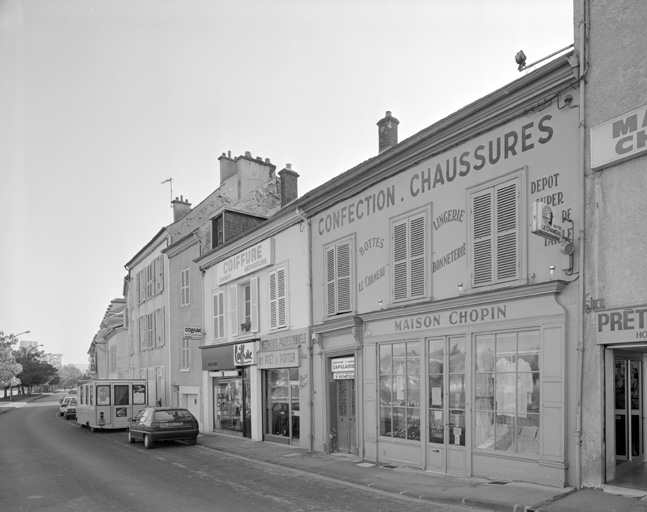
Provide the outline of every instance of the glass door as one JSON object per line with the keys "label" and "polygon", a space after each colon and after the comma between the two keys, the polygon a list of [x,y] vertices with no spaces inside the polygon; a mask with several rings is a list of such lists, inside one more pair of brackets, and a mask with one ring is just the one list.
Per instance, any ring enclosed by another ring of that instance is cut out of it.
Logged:
{"label": "glass door", "polygon": [[466,348],[464,336],[428,339],[429,408],[428,414],[429,432],[428,467],[446,472],[464,474],[466,465],[465,450],[467,431],[466,410],[465,406],[466,400],[465,360]]}
{"label": "glass door", "polygon": [[643,444],[642,393],[642,362],[625,358],[616,358],[614,371],[615,391],[615,429],[616,465],[618,466],[642,461],[644,452]]}

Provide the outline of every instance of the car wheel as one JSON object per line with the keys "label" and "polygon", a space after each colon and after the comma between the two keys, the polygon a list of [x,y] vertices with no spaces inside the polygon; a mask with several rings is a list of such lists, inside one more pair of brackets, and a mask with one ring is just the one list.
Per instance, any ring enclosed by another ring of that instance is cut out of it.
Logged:
{"label": "car wheel", "polygon": [[197,444],[197,437],[195,437],[193,438],[188,439],[188,444],[192,446]]}
{"label": "car wheel", "polygon": [[153,447],[153,440],[147,435],[145,435],[144,438],[144,444],[145,448],[150,449]]}

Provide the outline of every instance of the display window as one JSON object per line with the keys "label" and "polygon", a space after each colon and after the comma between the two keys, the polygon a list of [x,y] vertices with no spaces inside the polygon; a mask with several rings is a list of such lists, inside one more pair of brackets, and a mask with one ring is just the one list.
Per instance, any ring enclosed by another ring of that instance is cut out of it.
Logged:
{"label": "display window", "polygon": [[265,403],[265,434],[283,437],[289,439],[300,439],[300,412],[299,389],[299,368],[278,368],[265,371],[265,380],[264,384],[266,396]]}
{"label": "display window", "polygon": [[476,449],[511,452],[527,455],[538,455],[540,442],[539,430],[540,422],[540,371],[539,364],[540,336],[538,330],[476,335],[475,340],[475,418],[474,445]]}

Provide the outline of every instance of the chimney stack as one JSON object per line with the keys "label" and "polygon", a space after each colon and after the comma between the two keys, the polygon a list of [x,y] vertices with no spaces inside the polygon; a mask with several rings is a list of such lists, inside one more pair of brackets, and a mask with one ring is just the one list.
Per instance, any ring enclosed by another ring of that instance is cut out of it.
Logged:
{"label": "chimney stack", "polygon": [[191,205],[187,200],[185,201],[181,195],[179,199],[176,197],[172,202],[174,222],[176,222],[181,219],[188,214],[191,210]]}
{"label": "chimney stack", "polygon": [[391,115],[391,111],[387,111],[385,117],[379,121],[377,124],[379,131],[379,153],[380,153],[398,144],[398,127],[399,121]]}
{"label": "chimney stack", "polygon": [[279,171],[281,199],[281,206],[283,206],[298,198],[298,182],[299,174],[291,169],[291,164],[287,163],[285,168]]}
{"label": "chimney stack", "polygon": [[231,156],[230,150],[227,155],[224,152],[218,159],[220,162],[220,184],[224,183],[229,178],[236,175],[237,171],[237,167],[236,162]]}

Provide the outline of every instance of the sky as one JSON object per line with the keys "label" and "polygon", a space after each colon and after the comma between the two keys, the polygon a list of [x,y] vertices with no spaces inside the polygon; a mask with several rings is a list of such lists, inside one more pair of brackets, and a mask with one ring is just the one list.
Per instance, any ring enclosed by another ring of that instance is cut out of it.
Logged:
{"label": "sky", "polygon": [[171,198],[182,196],[195,206],[219,186],[219,156],[227,152],[269,158],[279,172],[288,162],[299,175],[300,196],[378,153],[378,122],[389,110],[398,120],[401,141],[521,76],[514,58],[523,49],[529,65],[573,43],[573,0],[0,0],[0,331],[21,335],[19,340],[39,342],[45,352],[63,354],[65,364],[87,364],[89,347],[111,300],[123,296],[124,265],[164,226],[172,222]]}

